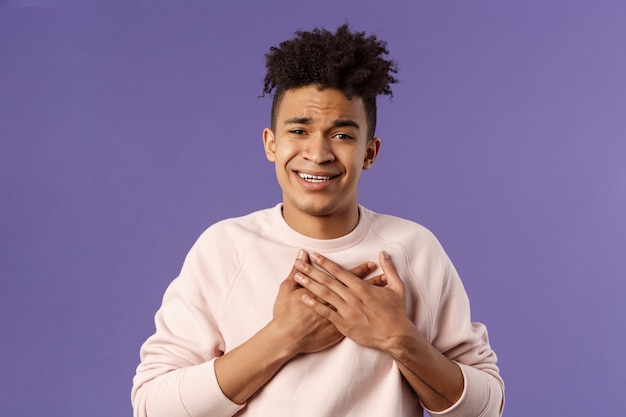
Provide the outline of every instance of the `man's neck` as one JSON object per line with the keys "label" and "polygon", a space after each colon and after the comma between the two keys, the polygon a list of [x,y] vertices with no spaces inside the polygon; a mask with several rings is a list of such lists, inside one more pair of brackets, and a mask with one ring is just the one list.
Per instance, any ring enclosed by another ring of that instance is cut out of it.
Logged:
{"label": "man's neck", "polygon": [[323,216],[307,215],[300,213],[293,215],[283,206],[283,217],[288,225],[300,234],[316,239],[335,239],[346,235],[356,228],[359,220],[359,211],[358,206],[341,216],[333,215]]}

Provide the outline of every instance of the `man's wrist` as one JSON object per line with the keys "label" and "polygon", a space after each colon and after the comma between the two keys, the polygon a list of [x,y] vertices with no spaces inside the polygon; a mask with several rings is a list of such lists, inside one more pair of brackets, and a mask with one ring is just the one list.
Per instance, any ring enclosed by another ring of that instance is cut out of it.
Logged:
{"label": "man's wrist", "polygon": [[275,352],[278,360],[286,362],[292,359],[301,353],[301,349],[298,343],[294,342],[294,338],[290,331],[274,320],[271,320],[265,327],[263,331],[269,339],[271,344],[275,347]]}
{"label": "man's wrist", "polygon": [[397,329],[395,334],[386,337],[382,350],[391,356],[399,360],[408,359],[410,355],[410,352],[418,350],[428,345],[429,345],[428,341],[422,336],[411,321],[407,318],[405,324]]}

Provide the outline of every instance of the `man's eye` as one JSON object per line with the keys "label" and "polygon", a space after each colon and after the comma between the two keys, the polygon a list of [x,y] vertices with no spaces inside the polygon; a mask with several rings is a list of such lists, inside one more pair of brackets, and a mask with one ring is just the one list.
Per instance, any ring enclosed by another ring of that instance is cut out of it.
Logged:
{"label": "man's eye", "polygon": [[294,129],[290,130],[290,133],[297,135],[304,135],[306,132],[304,130],[300,129]]}
{"label": "man's eye", "polygon": [[352,136],[349,135],[345,133],[338,133],[334,135],[335,138],[344,140],[348,140],[353,139]]}

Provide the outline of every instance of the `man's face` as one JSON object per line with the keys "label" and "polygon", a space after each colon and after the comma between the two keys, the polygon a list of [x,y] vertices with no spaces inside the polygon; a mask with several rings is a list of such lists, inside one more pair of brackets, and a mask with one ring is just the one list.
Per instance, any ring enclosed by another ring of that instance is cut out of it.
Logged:
{"label": "man's face", "polygon": [[275,131],[264,129],[264,145],[268,160],[275,163],[277,178],[283,192],[283,216],[294,229],[302,231],[301,225],[306,225],[312,218],[350,221],[358,218],[358,186],[361,170],[371,168],[379,149],[380,141],[377,137],[368,141],[366,115],[362,98],[353,96],[350,101],[342,91],[331,89],[319,90],[317,86],[308,86],[286,91],[278,107],[275,127]]}

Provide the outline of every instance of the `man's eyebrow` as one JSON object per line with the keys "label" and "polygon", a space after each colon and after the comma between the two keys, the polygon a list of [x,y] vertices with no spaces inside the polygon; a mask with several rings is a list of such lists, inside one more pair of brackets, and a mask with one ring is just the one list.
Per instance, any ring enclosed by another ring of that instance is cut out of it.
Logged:
{"label": "man's eyebrow", "polygon": [[334,127],[353,127],[357,129],[361,129],[360,128],[359,124],[355,121],[351,119],[338,119],[333,122]]}
{"label": "man's eyebrow", "polygon": [[312,122],[311,118],[307,117],[296,117],[292,118],[285,120],[284,124],[309,124]]}

